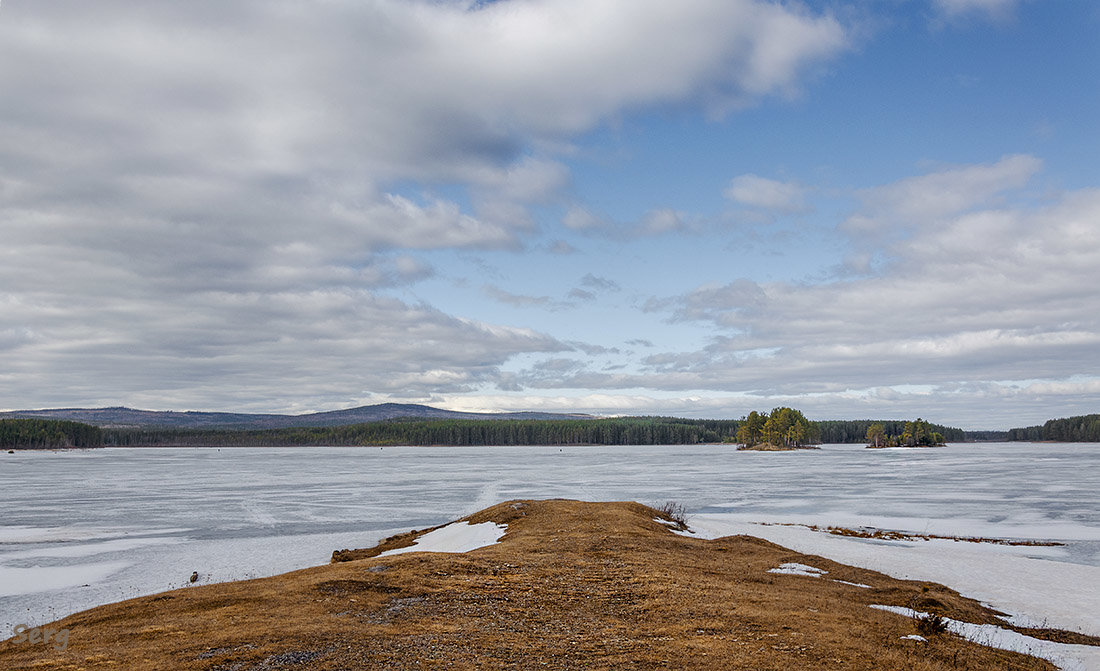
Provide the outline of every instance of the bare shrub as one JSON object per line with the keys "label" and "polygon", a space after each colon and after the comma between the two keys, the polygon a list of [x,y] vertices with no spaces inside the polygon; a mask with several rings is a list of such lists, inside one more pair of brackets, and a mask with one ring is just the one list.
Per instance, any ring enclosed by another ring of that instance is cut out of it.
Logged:
{"label": "bare shrub", "polygon": [[934,613],[926,613],[914,615],[915,625],[918,632],[922,635],[927,637],[942,634],[947,631],[947,620],[938,614]]}
{"label": "bare shrub", "polygon": [[668,501],[657,508],[657,510],[663,518],[676,523],[681,529],[686,530],[688,527],[685,507],[680,502]]}

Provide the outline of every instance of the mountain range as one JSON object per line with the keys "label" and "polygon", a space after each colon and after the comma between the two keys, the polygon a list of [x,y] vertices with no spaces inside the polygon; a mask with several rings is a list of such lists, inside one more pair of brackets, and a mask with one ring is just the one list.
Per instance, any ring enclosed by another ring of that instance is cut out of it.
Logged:
{"label": "mountain range", "polygon": [[123,407],[47,409],[0,412],[0,418],[32,418],[76,421],[106,428],[251,429],[274,429],[296,427],[330,427],[397,419],[479,419],[483,420],[548,419],[593,419],[592,415],[533,412],[499,413],[477,413],[450,411],[418,404],[383,403],[340,410],[296,415],[185,411],[150,411]]}

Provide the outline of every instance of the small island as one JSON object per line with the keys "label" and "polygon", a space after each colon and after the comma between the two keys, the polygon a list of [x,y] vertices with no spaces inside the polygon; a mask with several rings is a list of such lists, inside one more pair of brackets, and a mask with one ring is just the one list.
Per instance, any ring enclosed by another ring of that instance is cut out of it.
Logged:
{"label": "small island", "polygon": [[740,443],[739,450],[765,451],[785,451],[805,449],[819,449],[815,444],[818,440],[818,430],[800,411],[786,407],[774,408],[770,414],[753,411],[742,419],[736,435],[736,442]]}
{"label": "small island", "polygon": [[883,424],[879,423],[872,424],[867,431],[866,437],[869,448],[906,447],[939,447],[946,446],[943,435],[932,430],[930,423],[918,417],[916,420],[907,422],[901,435],[887,435]]}

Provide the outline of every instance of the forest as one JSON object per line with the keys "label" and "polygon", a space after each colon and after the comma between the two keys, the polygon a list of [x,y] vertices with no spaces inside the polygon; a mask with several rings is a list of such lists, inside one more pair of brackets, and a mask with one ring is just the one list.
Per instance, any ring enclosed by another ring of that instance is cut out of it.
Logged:
{"label": "forest", "polygon": [[0,424],[0,449],[41,449],[102,447],[103,443],[103,431],[98,427],[73,421],[32,419],[1,419]]}
{"label": "forest", "polygon": [[233,430],[107,430],[105,437],[106,445],[205,446],[288,446],[333,445],[363,446],[408,445],[416,446],[443,445],[463,446],[486,445],[637,445],[719,443],[736,432],[738,422],[734,420],[696,420],[660,417],[630,417],[592,420],[392,420],[344,426],[245,431]]}
{"label": "forest", "polygon": [[[776,409],[771,427],[765,429],[769,414],[753,413],[739,420],[711,420],[664,417],[629,417],[598,419],[540,420],[453,420],[397,419],[341,426],[254,430],[227,429],[101,428],[72,421],[29,419],[0,420],[0,446],[6,449],[123,446],[210,446],[214,447],[287,446],[486,445],[676,445],[739,442],[738,430],[745,426],[740,438],[798,443],[865,443],[869,427],[880,423],[886,435],[904,436],[907,420],[808,421],[795,409]],[[959,429],[929,423],[930,430],[943,436],[947,442],[964,442],[968,435]]]}
{"label": "forest", "polygon": [[1066,418],[1048,420],[1043,425],[1011,429],[1008,433],[1008,441],[1040,441],[1063,442],[1100,442],[1100,413]]}

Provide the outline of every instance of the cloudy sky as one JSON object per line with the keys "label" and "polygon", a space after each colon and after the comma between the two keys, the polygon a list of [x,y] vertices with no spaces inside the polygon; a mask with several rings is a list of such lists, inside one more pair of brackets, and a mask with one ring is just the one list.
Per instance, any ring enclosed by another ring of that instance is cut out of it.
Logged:
{"label": "cloudy sky", "polygon": [[4,0],[0,6],[0,409],[119,405],[151,409],[307,412],[389,401],[425,403],[458,410],[544,410],[726,417],[792,404],[814,419],[918,416],[966,428],[1006,428],[1100,409],[1100,6],[1091,0],[496,0]]}

